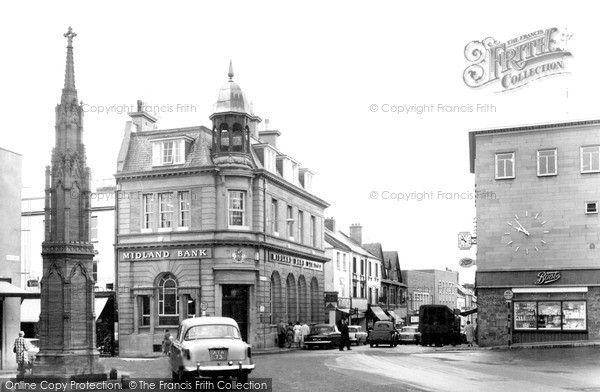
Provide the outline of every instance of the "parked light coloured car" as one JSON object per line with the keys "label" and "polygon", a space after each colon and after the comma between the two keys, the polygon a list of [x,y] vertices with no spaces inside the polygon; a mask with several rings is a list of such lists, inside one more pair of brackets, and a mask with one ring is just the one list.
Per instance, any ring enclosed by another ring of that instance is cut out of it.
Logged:
{"label": "parked light coloured car", "polygon": [[312,326],[309,334],[305,337],[304,342],[305,346],[311,349],[315,347],[325,347],[329,348],[338,347],[340,343],[341,339],[341,334],[336,325],[322,324],[317,324]]}
{"label": "parked light coloured car", "polygon": [[367,341],[371,347],[375,346],[379,346],[381,344],[385,344],[389,345],[393,347],[397,346],[399,337],[398,331],[395,327],[394,323],[390,321],[377,321],[374,325],[372,330],[369,331]]}
{"label": "parked light coloured car", "polygon": [[226,317],[198,317],[182,320],[176,336],[172,341],[169,354],[169,361],[172,372],[173,381],[182,381],[200,377],[236,377],[238,382],[247,382],[249,373],[255,368],[252,358],[250,345],[243,341],[236,321]]}
{"label": "parked light coloured car", "polygon": [[359,326],[352,325],[348,326],[349,331],[350,341],[353,344],[359,345],[362,344],[366,344],[367,337],[368,335],[366,332],[362,331],[362,327],[360,326]]}
{"label": "parked light coloured car", "polygon": [[407,343],[416,344],[420,344],[421,338],[421,334],[418,330],[418,326],[406,326],[401,328],[399,336],[399,340],[400,344],[409,344]]}

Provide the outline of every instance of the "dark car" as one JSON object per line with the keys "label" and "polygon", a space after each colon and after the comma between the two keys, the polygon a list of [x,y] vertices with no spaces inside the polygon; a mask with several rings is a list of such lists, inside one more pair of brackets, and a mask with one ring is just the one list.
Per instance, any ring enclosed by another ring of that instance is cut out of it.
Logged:
{"label": "dark car", "polygon": [[387,344],[393,347],[397,346],[399,339],[399,333],[394,324],[390,321],[377,321],[374,325],[372,330],[370,330],[368,335],[367,340],[371,347],[375,346],[379,346],[381,344]]}
{"label": "dark car", "polygon": [[304,342],[305,346],[311,349],[315,347],[325,347],[329,348],[338,347],[340,343],[341,339],[341,334],[335,325],[323,324],[317,324],[313,326],[312,325],[309,335],[305,337]]}

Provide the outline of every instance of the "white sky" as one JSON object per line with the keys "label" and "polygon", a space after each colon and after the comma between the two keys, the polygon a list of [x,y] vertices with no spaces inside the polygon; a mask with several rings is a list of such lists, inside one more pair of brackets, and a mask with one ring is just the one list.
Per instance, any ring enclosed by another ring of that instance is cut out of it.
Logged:
{"label": "white sky", "polygon": [[[475,178],[469,173],[468,130],[482,128],[598,117],[598,44],[600,25],[594,8],[550,1],[458,2],[437,1],[419,2],[228,2],[42,2],[6,2],[0,17],[0,34],[4,54],[0,66],[0,104],[4,125],[0,146],[23,154],[24,196],[43,194],[44,168],[49,162],[54,140],[54,107],[59,101],[64,78],[67,26],[74,26],[76,86],[80,97],[88,105],[107,106],[134,105],[137,99],[173,108],[160,114],[159,128],[210,124],[209,117],[220,86],[226,82],[229,59],[233,59],[235,77],[261,118],[270,120],[270,128],[281,130],[280,149],[316,172],[316,194],[332,204],[325,214],[336,218],[338,227],[347,232],[349,224],[359,222],[364,226],[364,242],[381,242],[386,250],[399,250],[402,269],[449,268],[460,271],[462,282],[473,282],[475,269],[460,269],[458,260],[475,252],[457,250],[457,232],[473,230],[474,200],[438,200],[437,192],[472,192]],[[566,59],[568,75],[545,79],[510,93],[498,94],[499,85],[474,90],[463,84],[462,73],[469,64],[463,54],[465,44],[491,36],[502,42],[536,30],[556,27],[574,34],[568,46],[574,57]],[[84,120],[88,162],[94,179],[112,177],[127,115],[87,113]],[[496,113],[454,113],[396,114],[370,111],[371,104],[409,105],[418,104],[469,105],[494,104]],[[370,198],[370,192],[434,192],[434,200],[400,202]],[[184,113],[176,105],[192,105],[197,111]]]}

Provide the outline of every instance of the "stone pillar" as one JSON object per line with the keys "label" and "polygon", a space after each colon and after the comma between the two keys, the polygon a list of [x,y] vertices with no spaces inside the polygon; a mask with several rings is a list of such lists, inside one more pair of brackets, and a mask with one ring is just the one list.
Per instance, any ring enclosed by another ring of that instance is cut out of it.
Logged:
{"label": "stone pillar", "polygon": [[133,323],[134,329],[133,333],[138,335],[139,331],[139,324],[140,314],[139,310],[140,306],[139,307],[140,297],[136,294],[134,294],[133,301]]}
{"label": "stone pillar", "polygon": [[157,303],[156,298],[158,298],[156,294],[157,290],[156,288],[154,291],[155,294],[150,297],[150,328],[149,332],[152,336],[155,332],[155,326],[157,323],[158,316],[157,313]]}

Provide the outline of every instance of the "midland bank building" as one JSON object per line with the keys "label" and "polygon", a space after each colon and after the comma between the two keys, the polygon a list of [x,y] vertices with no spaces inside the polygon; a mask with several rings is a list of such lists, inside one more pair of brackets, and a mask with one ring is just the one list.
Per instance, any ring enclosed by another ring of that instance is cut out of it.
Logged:
{"label": "midland bank building", "polygon": [[202,315],[233,317],[238,322],[244,339],[254,347],[271,347],[276,345],[276,327],[280,319],[290,322],[321,322],[325,319],[323,296],[325,263],[323,217],[328,204],[312,193],[312,172],[278,149],[277,142],[280,132],[275,130],[257,131],[261,119],[253,114],[248,100],[233,79],[233,72],[230,65],[229,80],[220,91],[211,119],[211,129],[202,126],[160,130],[156,126],[156,119],[144,111],[142,102],[138,102],[138,111],[130,114],[118,160],[117,178],[117,230],[119,325],[120,356],[142,356],[161,351],[161,343],[166,330],[174,335],[182,319]]}

